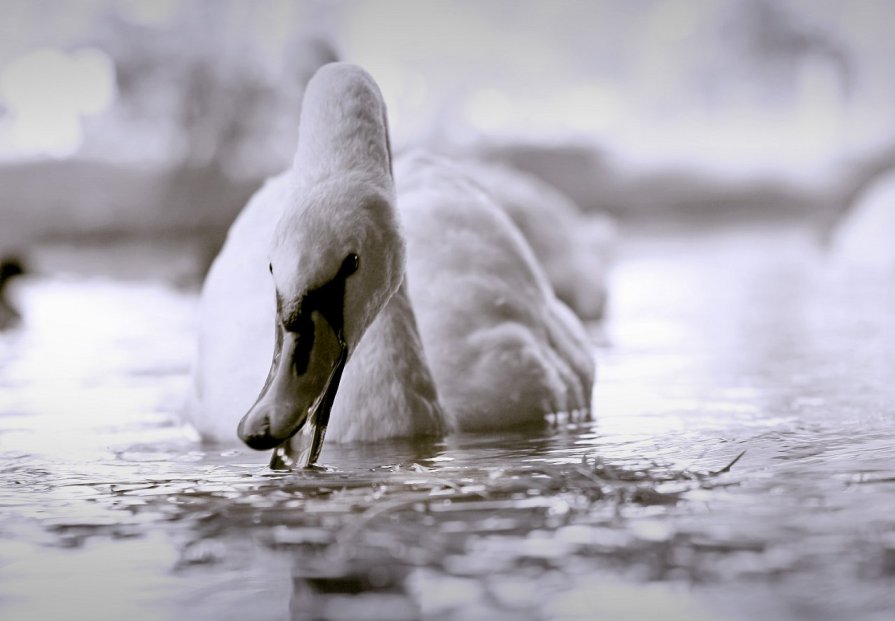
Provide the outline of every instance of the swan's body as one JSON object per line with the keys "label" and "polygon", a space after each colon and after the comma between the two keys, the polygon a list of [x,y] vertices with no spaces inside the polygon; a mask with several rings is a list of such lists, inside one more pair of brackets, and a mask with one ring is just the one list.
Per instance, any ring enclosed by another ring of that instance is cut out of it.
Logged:
{"label": "swan's body", "polygon": [[[309,84],[303,106],[299,144],[293,168],[266,183],[236,220],[206,280],[201,299],[200,341],[188,416],[203,438],[229,441],[236,433],[256,449],[288,444],[293,454],[306,453],[310,423],[320,418],[330,440],[346,442],[441,434],[457,430],[495,429],[542,420],[549,412],[589,410],[594,366],[583,328],[568,308],[558,301],[520,233],[484,192],[448,163],[415,153],[395,163],[393,180],[384,105],[374,81],[359,68],[336,62],[321,69]],[[279,352],[268,376],[271,352]],[[302,343],[313,343],[311,351],[302,351]]]}
{"label": "swan's body", "polygon": [[840,265],[861,268],[895,270],[895,172],[890,172],[870,185],[868,189],[860,195],[855,203],[833,232],[832,239],[832,249],[834,257]]}
{"label": "swan's body", "polygon": [[472,161],[463,166],[470,175],[510,217],[527,241],[544,270],[557,296],[581,317],[588,320],[600,319],[604,314],[608,295],[607,282],[607,271],[612,260],[617,235],[614,224],[603,214],[585,214],[565,195],[547,182],[512,167],[494,162]]}
{"label": "swan's body", "polygon": [[396,170],[399,211],[408,235],[408,283],[427,355],[445,408],[461,430],[491,429],[542,420],[545,413],[589,409],[594,365],[582,326],[569,309],[556,298],[525,240],[496,204],[461,172],[442,160],[414,154],[399,160]]}

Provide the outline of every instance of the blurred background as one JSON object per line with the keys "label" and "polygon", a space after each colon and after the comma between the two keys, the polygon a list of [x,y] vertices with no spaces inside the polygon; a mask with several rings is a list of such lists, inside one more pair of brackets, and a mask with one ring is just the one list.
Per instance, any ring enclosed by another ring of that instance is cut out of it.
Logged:
{"label": "blurred background", "polygon": [[[165,270],[184,283],[199,281],[233,217],[263,178],[287,167],[293,150],[303,85],[319,64],[340,59],[363,64],[379,82],[389,105],[395,148],[423,143],[440,151],[500,159],[547,179],[586,210],[609,213],[626,226],[766,220],[797,222],[822,232],[873,178],[895,163],[895,87],[890,64],[895,44],[888,32],[895,10],[886,0],[859,2],[800,0],[554,1],[510,0],[435,2],[358,0],[333,2],[161,0],[3,0],[0,17],[0,254],[16,253],[49,270],[67,265],[52,249],[75,241],[79,247],[152,244],[186,253],[182,266]],[[151,261],[139,267],[108,266],[104,269],[146,271]]]}

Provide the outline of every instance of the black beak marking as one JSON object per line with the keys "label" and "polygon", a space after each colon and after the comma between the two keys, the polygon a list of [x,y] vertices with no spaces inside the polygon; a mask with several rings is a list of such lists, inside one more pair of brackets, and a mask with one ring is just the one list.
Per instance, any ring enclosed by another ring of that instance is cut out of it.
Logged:
{"label": "black beak marking", "polygon": [[[352,253],[347,256],[335,277],[324,285],[310,291],[304,295],[296,309],[287,317],[283,319],[283,328],[288,331],[302,333],[303,337],[308,330],[313,331],[313,323],[309,315],[315,311],[321,314],[333,328],[340,340],[344,342],[344,308],[345,286],[348,277],[357,271],[359,264],[358,256]],[[307,357],[296,357],[296,370],[300,375],[307,367]],[[278,295],[278,316],[281,312],[282,303]],[[312,337],[308,349],[308,356],[313,343]]]}

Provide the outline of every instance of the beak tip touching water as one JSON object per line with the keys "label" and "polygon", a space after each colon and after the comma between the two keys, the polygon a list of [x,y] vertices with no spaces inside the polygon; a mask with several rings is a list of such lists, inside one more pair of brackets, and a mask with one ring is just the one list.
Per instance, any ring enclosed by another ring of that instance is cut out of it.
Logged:
{"label": "beak tip touching water", "polygon": [[304,466],[312,465],[319,454],[333,402],[347,357],[347,349],[341,337],[341,326],[335,327],[318,312],[311,315],[311,327],[304,332],[284,330],[281,322],[277,325],[276,342],[270,373],[255,403],[243,417],[237,428],[238,437],[250,448],[263,451],[282,447],[286,457],[301,456],[294,462]]}
{"label": "beak tip touching water", "polygon": [[267,450],[275,448],[280,445],[284,441],[271,436],[270,429],[268,420],[266,416],[260,426],[256,425],[248,426],[247,421],[252,412],[250,411],[240,422],[237,428],[237,435],[246,445],[255,450]]}

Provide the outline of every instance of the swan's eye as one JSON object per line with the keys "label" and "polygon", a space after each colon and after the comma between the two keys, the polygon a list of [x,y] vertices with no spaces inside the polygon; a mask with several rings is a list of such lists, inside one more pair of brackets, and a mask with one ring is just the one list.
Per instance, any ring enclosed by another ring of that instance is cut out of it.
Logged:
{"label": "swan's eye", "polygon": [[345,259],[342,266],[341,271],[344,276],[348,276],[356,272],[359,267],[359,258],[357,254],[351,253]]}
{"label": "swan's eye", "polygon": [[270,263],[269,266],[269,271],[272,275],[273,272],[272,263]]}

